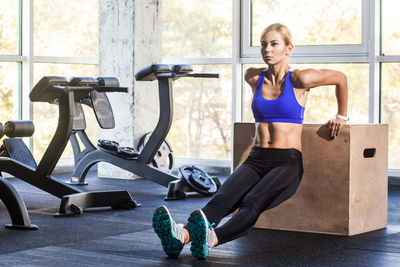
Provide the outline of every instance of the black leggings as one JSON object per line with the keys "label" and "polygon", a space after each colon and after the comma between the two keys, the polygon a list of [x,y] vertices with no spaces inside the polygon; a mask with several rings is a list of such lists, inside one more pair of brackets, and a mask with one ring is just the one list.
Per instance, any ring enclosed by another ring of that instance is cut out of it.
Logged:
{"label": "black leggings", "polygon": [[[215,229],[219,244],[224,243],[237,238],[247,233],[256,222],[260,214],[264,211],[274,207],[291,197],[296,191],[301,180],[303,173],[302,153],[295,149],[282,149],[254,147],[246,161],[226,180],[217,193],[202,210],[210,223],[214,223],[217,228]],[[232,213],[238,208],[238,212],[222,226],[217,227],[222,218]]]}

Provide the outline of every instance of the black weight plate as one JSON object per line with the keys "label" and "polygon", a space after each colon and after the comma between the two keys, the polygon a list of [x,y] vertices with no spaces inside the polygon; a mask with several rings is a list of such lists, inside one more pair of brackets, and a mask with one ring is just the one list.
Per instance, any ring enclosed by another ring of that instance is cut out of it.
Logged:
{"label": "black weight plate", "polygon": [[109,150],[117,151],[119,146],[119,143],[115,141],[105,140],[99,139],[98,142],[98,146],[104,149]]}
{"label": "black weight plate", "polygon": [[180,173],[183,181],[195,191],[201,194],[208,195],[214,194],[217,190],[217,186],[213,179],[204,171],[199,168],[195,166],[189,165],[185,165],[181,167],[180,166],[179,171]]}
{"label": "black weight plate", "polygon": [[[154,157],[151,163],[154,167],[158,168],[168,173],[172,173],[174,169],[174,160],[173,153],[172,149],[167,140],[164,140],[161,145]],[[138,151],[142,151],[145,145],[148,141],[152,133],[151,132],[146,134],[140,139],[138,146]]]}
{"label": "black weight plate", "polygon": [[202,189],[203,190],[209,190],[213,185],[212,181],[208,175],[195,169],[190,175],[189,178],[192,184],[193,184],[197,187]]}
{"label": "black weight plate", "polygon": [[140,153],[136,150],[132,148],[128,147],[118,147],[118,148],[117,152],[122,156],[128,158],[136,158],[138,157]]}

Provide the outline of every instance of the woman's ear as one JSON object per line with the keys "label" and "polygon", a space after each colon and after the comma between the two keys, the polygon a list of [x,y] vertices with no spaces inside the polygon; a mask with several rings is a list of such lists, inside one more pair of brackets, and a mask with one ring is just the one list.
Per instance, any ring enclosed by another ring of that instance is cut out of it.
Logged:
{"label": "woman's ear", "polygon": [[293,44],[289,44],[288,46],[287,44],[286,51],[287,49],[286,54],[288,57],[292,52],[294,47]]}

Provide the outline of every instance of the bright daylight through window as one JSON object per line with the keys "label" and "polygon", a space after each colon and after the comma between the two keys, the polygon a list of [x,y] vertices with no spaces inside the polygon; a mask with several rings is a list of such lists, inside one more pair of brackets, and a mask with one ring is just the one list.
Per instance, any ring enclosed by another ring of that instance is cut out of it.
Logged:
{"label": "bright daylight through window", "polygon": [[[389,168],[400,170],[400,157],[397,148],[400,144],[399,102],[400,96],[400,37],[398,23],[398,11],[400,2],[396,0],[289,0],[285,1],[265,0],[220,1],[214,0],[198,1],[190,0],[162,0],[162,41],[163,63],[190,63],[198,72],[219,72],[220,79],[180,79],[174,83],[174,122],[167,138],[173,147],[175,157],[231,160],[232,121],[253,121],[250,108],[251,90],[243,80],[244,70],[251,66],[263,66],[259,54],[259,35],[266,26],[274,22],[286,24],[292,31],[295,50],[289,64],[294,68],[331,68],[343,71],[348,76],[349,90],[349,114],[352,123],[389,123]],[[33,139],[33,154],[40,159],[54,130],[54,123],[49,123],[57,118],[56,106],[43,103],[30,104],[26,87],[27,80],[32,85],[45,75],[76,76],[97,76],[98,34],[98,1],[62,0],[58,1],[42,0],[32,1],[31,9],[33,17],[23,15],[24,0],[1,0],[0,18],[0,120],[4,122],[11,119],[26,119],[33,118],[36,124],[36,132]],[[322,87],[311,92],[305,115],[305,121],[322,123],[335,114],[334,87]],[[90,111],[86,115],[91,139],[97,139],[96,122]],[[378,23],[382,24],[374,41],[372,23]],[[381,44],[381,53],[370,50],[374,42]],[[32,37],[28,39],[23,26],[33,28]],[[332,105],[320,106],[321,101],[331,98]],[[72,157],[69,145],[63,157]],[[27,48],[32,48],[32,54],[27,54]],[[308,56],[315,51],[319,51],[313,57]]]}

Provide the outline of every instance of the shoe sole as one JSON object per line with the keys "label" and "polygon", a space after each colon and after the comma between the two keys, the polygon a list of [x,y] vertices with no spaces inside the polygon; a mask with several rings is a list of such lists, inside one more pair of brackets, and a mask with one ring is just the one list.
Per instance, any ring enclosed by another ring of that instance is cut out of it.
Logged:
{"label": "shoe sole", "polygon": [[164,252],[171,257],[178,257],[183,247],[183,244],[173,236],[172,231],[172,224],[170,215],[166,207],[163,206],[156,209],[153,214],[152,225],[155,232],[160,239],[163,247]]}
{"label": "shoe sole", "polygon": [[207,256],[206,248],[207,236],[207,223],[201,213],[201,211],[197,210],[192,213],[189,218],[187,227],[190,234],[191,240],[191,248],[190,248],[192,256],[193,256],[199,259],[205,259]]}

